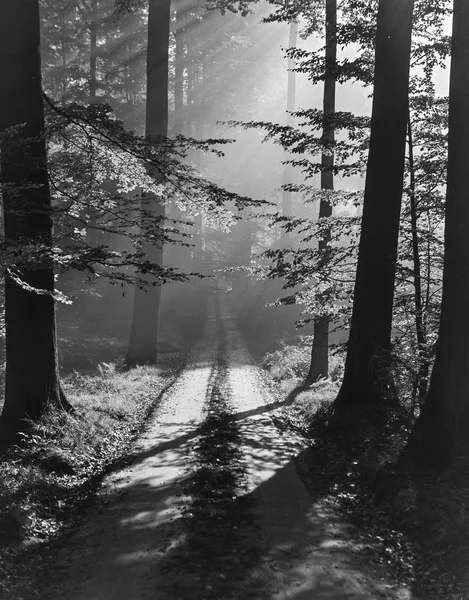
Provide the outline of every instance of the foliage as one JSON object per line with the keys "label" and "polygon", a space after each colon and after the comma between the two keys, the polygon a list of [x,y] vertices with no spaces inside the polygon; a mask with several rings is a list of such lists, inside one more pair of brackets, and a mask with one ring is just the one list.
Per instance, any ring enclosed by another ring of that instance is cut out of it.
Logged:
{"label": "foliage", "polygon": [[[233,220],[233,213],[224,206],[230,203],[239,209],[251,204],[263,204],[228,191],[202,178],[199,173],[183,161],[190,148],[220,154],[213,146],[227,143],[227,140],[207,140],[201,141],[180,137],[174,140],[164,139],[151,141],[126,131],[108,106],[102,105],[81,106],[76,103],[60,108],[48,99],[49,108],[47,133],[50,150],[50,178],[55,209],[56,239],[53,249],[38,243],[33,245],[26,239],[23,244],[12,244],[3,239],[2,265],[4,270],[28,264],[53,264],[59,272],[74,269],[120,281],[134,283],[141,286],[149,284],[144,275],[153,274],[153,284],[169,281],[184,281],[187,277],[171,268],[149,263],[145,255],[143,244],[180,243],[190,244],[190,235],[180,231],[180,225],[188,221],[163,221],[154,215],[149,205],[148,210],[140,210],[142,198],[165,203],[169,197],[182,209],[193,215],[204,214],[207,222],[226,229]],[[89,230],[97,232],[97,243],[90,243]],[[121,240],[120,248],[111,242],[116,237]],[[9,137],[8,131],[2,135]]]}
{"label": "foliage", "polygon": [[467,514],[469,499],[469,482],[467,476],[467,459],[460,458],[448,472],[438,474],[400,468],[397,462],[405,446],[411,423],[407,414],[392,413],[377,427],[372,426],[373,415],[353,415],[340,422],[334,420],[330,408],[335,392],[318,383],[309,390],[300,391],[292,404],[288,404],[277,417],[279,426],[288,427],[300,432],[311,440],[311,447],[296,460],[297,467],[314,499],[322,498],[331,503],[359,531],[359,553],[365,561],[376,560],[392,569],[393,575],[401,584],[410,586],[416,596],[433,600],[465,598],[468,590],[467,570],[465,557],[469,534]]}
{"label": "foliage", "polygon": [[[333,507],[355,530],[357,551],[355,557],[368,564],[372,561],[391,569],[395,583],[409,589],[418,597],[440,600],[466,597],[468,586],[465,555],[469,536],[467,513],[469,494],[466,459],[459,459],[451,470],[437,476],[424,472],[395,468],[406,442],[411,424],[407,414],[392,413],[377,427],[373,426],[374,415],[350,415],[341,420],[335,420],[330,407],[338,391],[336,386],[324,381],[307,388],[299,388],[292,380],[293,389],[285,388],[278,398],[280,402],[294,398],[275,414],[277,426],[301,433],[310,443],[309,447],[295,459],[296,466],[315,503]],[[272,379],[273,389],[279,390],[278,382]]]}
{"label": "foliage", "polygon": [[[304,381],[309,369],[312,340],[311,336],[301,336],[299,345],[281,343],[280,348],[272,352],[266,354],[260,366],[268,372],[269,378],[276,382],[281,382],[285,380],[291,380],[294,382],[299,382]],[[334,382],[340,381],[343,373],[343,356],[341,352],[337,351],[331,356],[330,373],[329,381]]]}
{"label": "foliage", "polygon": [[[393,369],[399,394],[404,404],[415,409],[424,392],[434,354],[440,306],[443,250],[444,191],[446,167],[447,98],[437,96],[433,78],[436,69],[444,67],[449,50],[448,36],[444,34],[444,20],[450,13],[450,2],[435,4],[418,0],[415,7],[410,102],[409,147],[400,234],[393,325],[393,357],[387,368]],[[252,269],[257,277],[277,278],[282,282],[283,293],[276,303],[283,305],[299,304],[304,310],[302,324],[326,316],[335,324],[346,328],[350,317],[360,224],[361,191],[347,182],[347,178],[364,175],[366,162],[370,121],[368,117],[344,112],[336,112],[330,124],[339,133],[334,147],[337,190],[328,193],[328,202],[334,206],[333,217],[313,221],[298,215],[294,218],[284,217],[278,213],[269,215],[270,227],[283,227],[291,236],[291,248],[270,247],[262,254]],[[322,192],[316,188],[314,179],[321,171],[321,153],[331,151],[322,139],[323,115],[319,109],[299,109],[293,115],[299,122],[293,127],[264,121],[230,122],[231,126],[264,131],[265,139],[279,144],[291,157],[286,162],[302,170],[302,183],[288,183],[282,188],[302,196],[303,202],[319,204]],[[356,61],[345,59],[338,63],[336,76],[339,82],[361,81],[367,87],[372,81],[376,2],[357,1],[342,3],[337,34],[339,46],[355,48]],[[288,52],[297,62],[297,71],[308,74],[313,83],[320,83],[324,77],[324,47],[311,51],[297,50]],[[316,242],[329,234],[332,240],[324,252],[316,249]]]}
{"label": "foliage", "polygon": [[76,409],[76,413],[72,415],[50,410],[39,423],[33,424],[30,433],[24,436],[22,446],[13,448],[0,459],[0,537],[1,541],[0,594],[2,598],[19,598],[28,586],[34,586],[35,573],[28,571],[27,578],[13,567],[13,561],[32,560],[32,564],[36,564],[39,548],[63,531],[107,468],[126,453],[130,442],[137,434],[157,402],[162,392],[174,378],[179,364],[166,365],[164,371],[157,375],[152,368],[143,367],[127,372],[120,371],[114,363],[102,363],[97,374],[86,376],[76,372],[63,379],[64,390]]}

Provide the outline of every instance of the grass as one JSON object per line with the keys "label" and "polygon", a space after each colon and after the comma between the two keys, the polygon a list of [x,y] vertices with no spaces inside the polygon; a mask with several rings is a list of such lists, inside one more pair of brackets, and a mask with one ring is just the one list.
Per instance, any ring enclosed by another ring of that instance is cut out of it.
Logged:
{"label": "grass", "polygon": [[[73,415],[50,411],[32,429],[19,448],[13,448],[0,459],[0,599],[21,600],[38,597],[34,592],[35,581],[40,574],[41,556],[51,541],[57,539],[70,528],[84,503],[90,499],[103,476],[125,456],[130,445],[157,404],[163,392],[174,380],[184,364],[186,353],[200,335],[204,322],[204,309],[207,291],[203,285],[186,285],[182,294],[179,289],[165,289],[160,321],[159,368],[142,367],[127,371],[120,369],[126,349],[132,316],[132,294],[103,282],[91,283],[75,272],[61,285],[65,292],[74,297],[74,305],[59,305],[57,311],[59,354],[63,388],[77,414]],[[3,377],[0,377],[0,412],[3,404]],[[4,339],[0,339],[0,360],[4,362]]]}
{"label": "grass", "polygon": [[373,415],[355,413],[339,420],[332,415],[331,406],[339,388],[338,381],[325,380],[308,387],[301,386],[308,367],[303,347],[285,347],[268,355],[262,364],[279,400],[292,399],[277,413],[278,425],[294,429],[309,439],[310,447],[297,458],[297,467],[313,498],[329,501],[356,525],[365,550],[363,561],[372,560],[365,553],[372,551],[373,560],[392,573],[411,590],[413,597],[428,600],[469,600],[469,578],[467,564],[469,545],[469,457],[461,455],[449,470],[439,473],[418,470],[400,462],[412,424],[408,409],[394,412],[379,427],[373,425]]}
{"label": "grass", "polygon": [[305,378],[308,372],[311,358],[311,336],[302,336],[299,341],[299,345],[282,343],[277,350],[267,353],[260,364],[265,376],[266,381],[270,386],[272,392],[280,402],[289,397],[292,401],[279,413],[283,422],[305,434],[309,431],[315,414],[328,409],[335,398],[339,389],[338,384],[343,372],[343,357],[337,354],[330,357],[330,377],[311,385],[304,385]]}
{"label": "grass", "polygon": [[0,598],[16,600],[32,596],[32,590],[42,546],[65,530],[81,505],[88,499],[96,484],[113,463],[125,454],[130,444],[155,406],[164,389],[174,380],[177,368],[182,366],[182,356],[167,355],[161,368],[141,367],[125,372],[118,369],[115,363],[101,363],[95,375],[69,374],[63,381],[64,389],[77,414],[71,415],[49,410],[24,438],[21,447],[12,448],[0,463]]}

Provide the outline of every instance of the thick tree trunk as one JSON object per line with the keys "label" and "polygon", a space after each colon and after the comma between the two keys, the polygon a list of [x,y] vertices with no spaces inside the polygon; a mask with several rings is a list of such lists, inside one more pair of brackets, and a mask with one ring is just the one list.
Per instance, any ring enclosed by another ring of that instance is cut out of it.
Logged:
{"label": "thick tree trunk", "polygon": [[[7,132],[1,143],[1,165],[5,236],[8,242],[26,248],[36,244],[50,249],[52,245],[51,201],[48,180],[44,134],[44,116],[41,77],[40,54],[39,11],[38,2],[30,0],[3,0],[0,6],[0,133],[12,127],[18,127],[14,132]],[[5,380],[5,402],[0,421],[0,442],[3,446],[14,440],[17,433],[27,426],[25,419],[37,419],[49,404],[61,405],[62,401],[59,382],[56,337],[55,306],[52,296],[46,293],[39,294],[26,290],[7,274],[5,281],[6,367]],[[19,262],[10,270],[29,286],[49,292],[54,291],[54,276],[52,267],[45,258],[39,266]]]}
{"label": "thick tree trunk", "polygon": [[408,104],[408,88],[413,6],[413,0],[380,0],[378,12],[373,104],[371,126],[371,135],[365,189],[365,193],[351,324],[343,383],[334,404],[336,409],[361,405],[382,406],[385,399],[392,401],[394,397],[388,363],[392,322],[393,299],[404,166]]}
{"label": "thick tree trunk", "polygon": [[[322,153],[321,189],[327,192],[334,189],[334,153],[335,129],[331,121],[335,113],[336,78],[335,73],[335,68],[337,52],[336,31],[337,27],[337,0],[326,0],[326,47],[325,66],[326,70],[325,77],[323,107],[324,118],[323,133],[323,141],[328,151]],[[312,383],[328,375],[329,327],[329,319],[325,316],[314,320],[314,333],[311,360],[307,381]],[[326,219],[332,215],[332,207],[327,196],[321,195],[319,219]],[[328,251],[331,239],[330,230],[327,234],[319,240],[318,246],[321,253],[325,255]]]}
{"label": "thick tree trunk", "polygon": [[[295,61],[289,57],[288,60],[287,99],[287,126],[294,126],[294,118],[291,113],[295,110],[296,84],[296,74],[293,70],[295,66]],[[282,216],[292,216],[292,192],[282,189]],[[293,20],[290,24],[288,48],[296,48],[298,31],[298,22]],[[282,184],[285,185],[293,183],[293,167],[289,164],[285,164],[283,167]],[[290,236],[284,228],[281,228],[281,246],[289,245],[290,240]],[[286,151],[284,160],[291,158]]]}
{"label": "thick tree trunk", "polygon": [[469,205],[466,192],[469,188],[469,91],[468,79],[469,67],[469,41],[467,35],[469,28],[469,5],[466,0],[454,0],[450,84],[447,185],[442,307],[438,342],[435,362],[432,372],[428,394],[409,441],[409,448],[413,460],[434,467],[444,467],[450,464],[457,452],[468,450],[469,410],[469,276]]}
{"label": "thick tree trunk", "polygon": [[[148,22],[147,77],[146,132],[147,139],[157,140],[159,136],[168,136],[168,72],[170,17],[170,0],[150,0]],[[160,284],[146,289],[135,288],[133,316],[130,338],[126,361],[127,366],[142,364],[155,364],[157,360],[157,347],[159,332],[159,315],[162,288]],[[142,212],[152,212],[156,218],[165,218],[165,207],[163,203],[143,198]],[[150,261],[163,266],[163,245],[158,246],[146,244],[144,249]]]}

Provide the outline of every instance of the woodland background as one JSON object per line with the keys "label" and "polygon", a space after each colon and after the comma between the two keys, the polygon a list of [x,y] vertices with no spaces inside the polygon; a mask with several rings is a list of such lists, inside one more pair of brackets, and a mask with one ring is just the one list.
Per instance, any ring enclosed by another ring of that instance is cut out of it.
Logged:
{"label": "woodland background", "polygon": [[[5,363],[4,403],[0,423],[4,476],[0,496],[6,553],[16,558],[24,538],[46,539],[60,529],[60,512],[75,506],[89,482],[126,448],[151,406],[152,385],[160,391],[183,365],[185,354],[200,334],[211,298],[222,296],[272,384],[297,403],[284,413],[285,422],[324,444],[340,473],[350,463],[363,488],[355,502],[377,496],[410,537],[429,528],[433,547],[451,563],[451,585],[462,580],[458,567],[466,543],[469,328],[469,208],[466,200],[469,133],[467,85],[469,10],[464,0],[361,0],[257,3],[216,0],[207,3],[115,0],[9,0],[0,6],[0,138],[3,214],[0,262],[2,267],[2,359]],[[157,383],[148,365],[159,364]]]}

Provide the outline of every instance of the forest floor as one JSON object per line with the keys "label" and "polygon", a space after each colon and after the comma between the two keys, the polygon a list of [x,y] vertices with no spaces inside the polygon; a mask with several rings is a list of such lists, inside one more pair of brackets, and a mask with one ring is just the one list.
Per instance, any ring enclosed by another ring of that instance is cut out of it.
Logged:
{"label": "forest floor", "polygon": [[280,412],[292,399],[279,400],[269,389],[254,363],[232,318],[217,306],[207,321],[205,333],[193,349],[186,369],[163,397],[146,428],[134,446],[127,466],[110,474],[73,534],[52,547],[45,561],[40,597],[49,600],[134,600],[147,597],[156,600],[240,600],[373,599],[418,600],[416,596],[386,568],[353,525],[327,496],[309,490],[297,472],[307,444],[303,437],[276,425]]}

